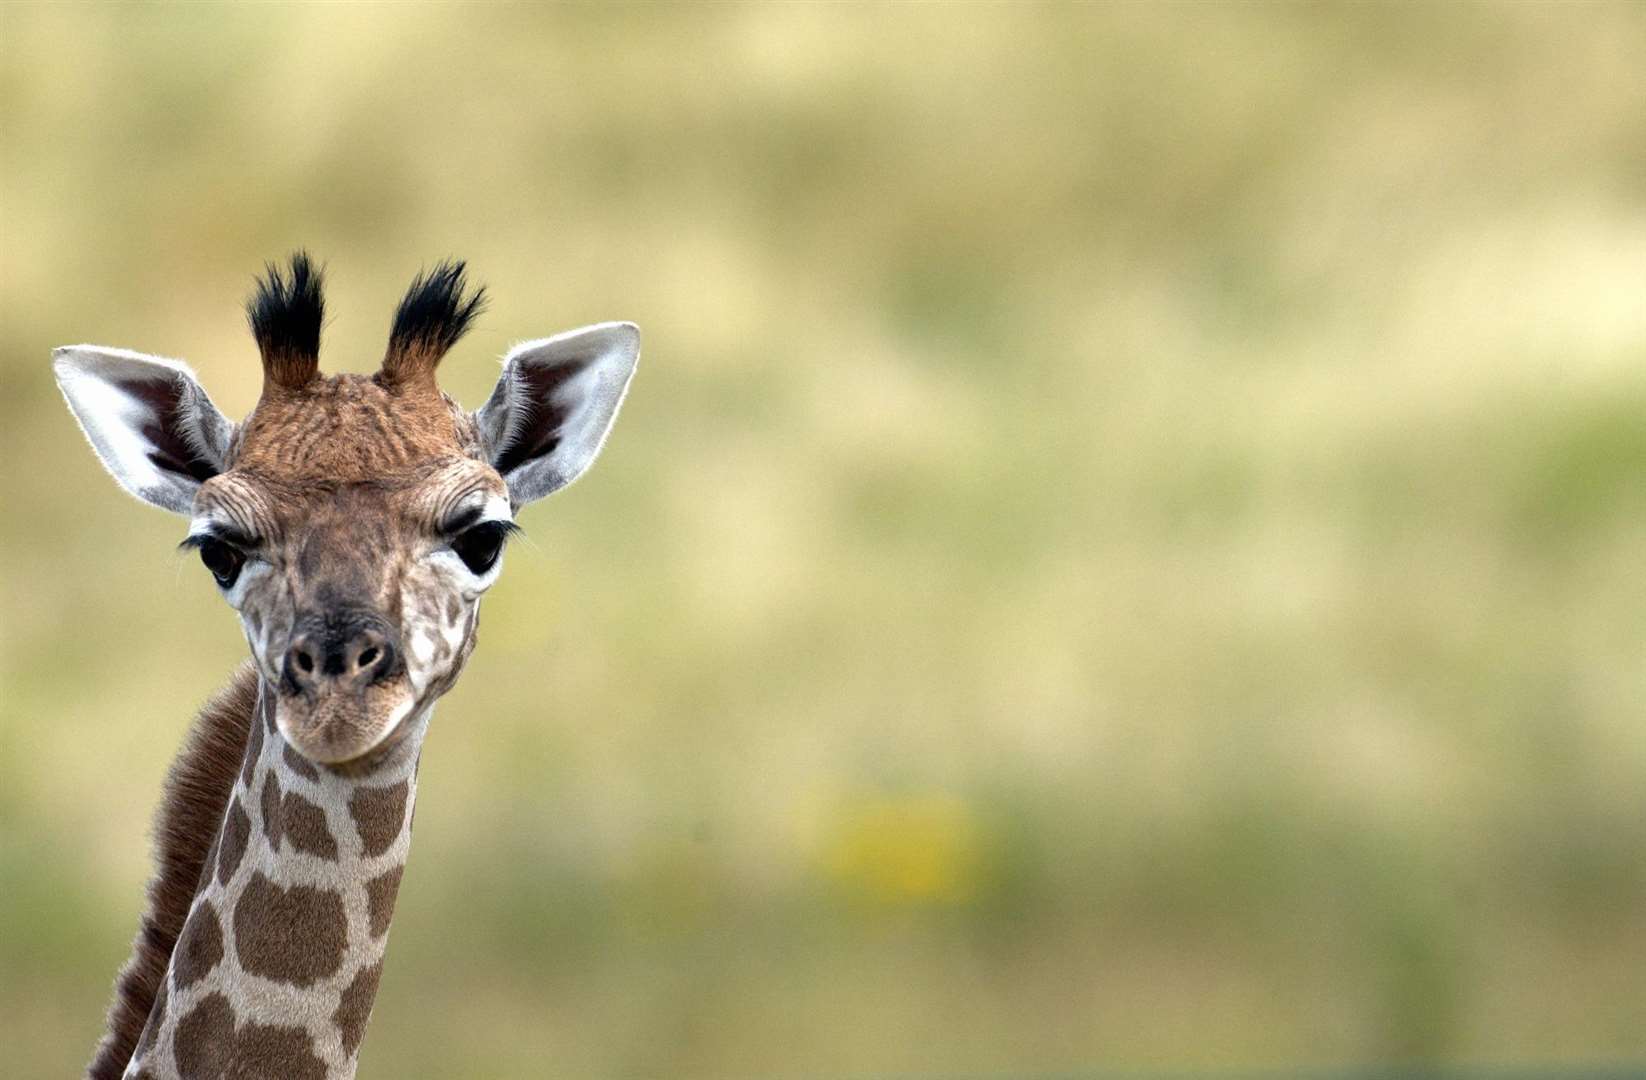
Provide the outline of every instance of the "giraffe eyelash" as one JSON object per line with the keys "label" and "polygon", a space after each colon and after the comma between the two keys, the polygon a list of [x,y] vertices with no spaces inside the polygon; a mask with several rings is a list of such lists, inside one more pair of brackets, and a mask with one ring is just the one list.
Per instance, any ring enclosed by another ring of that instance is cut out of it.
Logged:
{"label": "giraffe eyelash", "polygon": [[244,550],[254,549],[259,545],[255,539],[233,528],[216,525],[212,525],[185,538],[178,546],[178,551],[187,551],[197,549],[209,542],[220,542]]}

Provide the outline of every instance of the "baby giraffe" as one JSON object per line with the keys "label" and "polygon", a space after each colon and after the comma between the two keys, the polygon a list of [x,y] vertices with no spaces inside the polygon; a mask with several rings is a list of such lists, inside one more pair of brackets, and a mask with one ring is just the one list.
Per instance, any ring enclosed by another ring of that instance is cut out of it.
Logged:
{"label": "baby giraffe", "polygon": [[474,646],[479,598],[496,581],[516,510],[575,481],[598,456],[639,358],[638,329],[630,323],[605,323],[518,345],[507,354],[496,390],[477,412],[464,412],[436,385],[436,366],[482,308],[483,290],[468,291],[461,262],[418,276],[398,307],[381,367],[374,375],[322,375],[317,364],[323,309],[320,271],[300,252],[284,270],[270,265],[247,307],[265,373],[259,402],[238,425],[221,415],[184,364],[119,349],[79,346],[57,349],[53,366],[66,401],[105,467],[132,496],[190,519],[186,539],[243,625],[252,657],[200,714],[169,775],[155,826],[157,869],[131,958],[118,979],[107,1032],[88,1071],[90,1078],[329,1080],[352,1077],[382,970],[386,937],[408,850],[419,756],[435,701],[454,684]]}

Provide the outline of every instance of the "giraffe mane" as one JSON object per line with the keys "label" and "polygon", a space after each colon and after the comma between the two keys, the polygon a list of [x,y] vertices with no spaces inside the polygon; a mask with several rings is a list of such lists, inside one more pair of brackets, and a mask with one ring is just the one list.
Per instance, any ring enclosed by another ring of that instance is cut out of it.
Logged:
{"label": "giraffe mane", "polygon": [[256,279],[256,288],[246,305],[248,321],[261,352],[266,382],[294,389],[304,386],[319,374],[318,357],[320,334],[324,315],[323,270],[315,266],[304,251],[299,250],[291,256],[289,274],[273,263],[266,264],[264,277]]}
{"label": "giraffe mane", "polygon": [[469,293],[465,263],[460,260],[441,260],[433,269],[417,274],[397,309],[381,373],[382,380],[392,385],[414,383],[432,379],[436,366],[453,345],[466,333],[486,305],[486,289],[481,285]]}
{"label": "giraffe mane", "polygon": [[249,659],[239,667],[230,681],[203,706],[168,773],[153,829],[156,872],[148,887],[148,906],[133,944],[131,957],[118,975],[107,1019],[107,1031],[87,1072],[87,1080],[119,1080],[130,1061],[151,1012],[224,815],[247,746],[257,704],[257,675]]}

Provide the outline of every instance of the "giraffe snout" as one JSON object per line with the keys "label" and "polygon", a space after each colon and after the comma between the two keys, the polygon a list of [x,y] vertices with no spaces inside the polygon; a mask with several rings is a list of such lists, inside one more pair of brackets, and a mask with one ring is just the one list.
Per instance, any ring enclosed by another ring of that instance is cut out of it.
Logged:
{"label": "giraffe snout", "polygon": [[346,614],[341,616],[312,616],[300,619],[284,659],[283,672],[289,686],[310,698],[333,690],[354,694],[401,671],[400,656],[391,632],[378,618],[368,614]]}

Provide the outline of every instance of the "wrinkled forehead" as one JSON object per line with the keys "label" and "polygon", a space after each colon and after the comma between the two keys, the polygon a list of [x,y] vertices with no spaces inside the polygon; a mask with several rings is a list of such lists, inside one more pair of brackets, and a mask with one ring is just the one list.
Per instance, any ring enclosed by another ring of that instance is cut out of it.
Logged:
{"label": "wrinkled forehead", "polygon": [[316,478],[294,481],[237,468],[206,481],[195,497],[194,518],[213,521],[226,534],[275,545],[323,534],[354,539],[377,550],[403,536],[449,533],[483,518],[509,518],[507,488],[494,470],[473,459],[458,457],[431,462],[417,469],[399,471],[370,481],[338,482]]}
{"label": "wrinkled forehead", "polygon": [[471,419],[441,394],[408,395],[391,393],[363,376],[344,375],[322,381],[302,392],[265,396],[239,431],[229,470],[203,484],[195,499],[195,511],[248,536],[271,541],[317,531],[370,534],[380,542],[399,530],[440,531],[471,511],[508,503],[507,488],[498,473],[479,458],[478,434]]}
{"label": "wrinkled forehead", "polygon": [[479,457],[478,432],[470,418],[434,387],[392,391],[370,377],[346,374],[315,380],[301,389],[276,388],[266,394],[241,426],[230,465],[268,476],[296,480],[315,478],[347,483],[375,481],[453,455]]}

